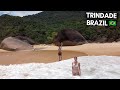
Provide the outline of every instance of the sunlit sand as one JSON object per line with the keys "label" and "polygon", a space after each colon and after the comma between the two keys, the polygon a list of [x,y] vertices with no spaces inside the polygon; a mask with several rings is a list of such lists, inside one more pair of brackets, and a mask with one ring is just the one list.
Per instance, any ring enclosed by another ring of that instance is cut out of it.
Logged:
{"label": "sunlit sand", "polygon": [[[34,48],[35,48],[34,50],[26,51],[22,51],[12,52],[0,49],[0,64],[3,65],[15,64],[30,63],[36,62],[37,63],[45,63],[56,62],[58,61],[58,57],[57,53],[58,47],[53,45],[35,45]],[[75,56],[100,56],[104,55],[109,56],[120,56],[120,43],[89,43],[87,44],[75,46],[64,46],[62,47],[63,53],[63,60],[73,58]]]}

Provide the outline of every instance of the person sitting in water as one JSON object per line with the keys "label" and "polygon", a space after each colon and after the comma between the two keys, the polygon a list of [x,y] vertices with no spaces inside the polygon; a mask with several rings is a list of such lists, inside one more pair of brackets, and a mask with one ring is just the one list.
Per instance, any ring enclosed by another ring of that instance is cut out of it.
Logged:
{"label": "person sitting in water", "polygon": [[62,59],[62,43],[60,43],[58,50],[59,61],[63,60]]}
{"label": "person sitting in water", "polygon": [[72,62],[72,72],[73,76],[75,76],[79,75],[80,76],[81,75],[80,64],[77,60],[77,57],[74,57],[74,62]]}

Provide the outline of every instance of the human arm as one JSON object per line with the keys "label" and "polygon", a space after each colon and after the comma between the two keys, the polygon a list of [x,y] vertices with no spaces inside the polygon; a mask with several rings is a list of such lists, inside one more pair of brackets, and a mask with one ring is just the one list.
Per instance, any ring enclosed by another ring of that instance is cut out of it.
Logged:
{"label": "human arm", "polygon": [[73,62],[72,64],[72,75],[73,73]]}
{"label": "human arm", "polygon": [[72,70],[73,68],[73,62],[72,64]]}
{"label": "human arm", "polygon": [[81,75],[80,63],[78,63],[78,65],[79,75]]}

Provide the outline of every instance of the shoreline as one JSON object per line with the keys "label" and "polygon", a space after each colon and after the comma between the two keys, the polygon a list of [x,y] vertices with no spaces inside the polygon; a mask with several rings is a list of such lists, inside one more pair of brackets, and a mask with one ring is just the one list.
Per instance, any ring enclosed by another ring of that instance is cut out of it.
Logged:
{"label": "shoreline", "polygon": [[[41,50],[39,51],[23,51],[11,52],[7,52],[1,53],[0,51],[0,65],[4,65],[15,64],[32,63],[47,63],[56,62],[58,61],[58,57],[57,50]],[[68,59],[73,58],[75,56],[87,56],[87,54],[81,52],[73,51],[64,50],[62,51],[63,53],[63,57],[62,61]]]}
{"label": "shoreline", "polygon": [[[8,51],[0,49],[0,65],[19,64],[28,63],[49,63],[58,61],[58,54],[57,56],[58,50],[57,52],[58,48],[59,47],[52,45],[34,45],[34,50],[30,50],[18,51],[14,52],[12,51]],[[89,44],[85,44],[76,46],[64,46],[62,47],[63,55],[63,60],[69,59],[74,57],[75,56],[79,57],[82,56],[120,56],[120,43],[87,43]]]}

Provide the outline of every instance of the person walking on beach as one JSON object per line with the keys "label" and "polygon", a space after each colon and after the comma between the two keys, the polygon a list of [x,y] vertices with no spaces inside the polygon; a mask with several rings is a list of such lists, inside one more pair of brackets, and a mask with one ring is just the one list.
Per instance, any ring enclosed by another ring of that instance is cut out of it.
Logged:
{"label": "person walking on beach", "polygon": [[77,57],[74,57],[74,62],[72,62],[72,72],[73,76],[75,76],[79,75],[80,76],[81,75],[80,64],[77,60]]}
{"label": "person walking on beach", "polygon": [[61,42],[58,49],[58,53],[59,61],[63,60],[62,59],[62,43]]}

